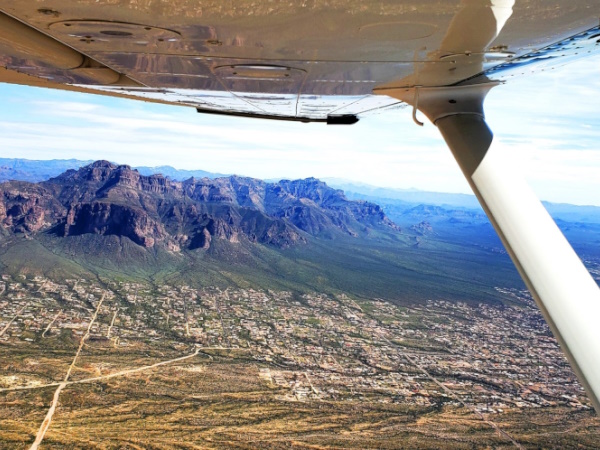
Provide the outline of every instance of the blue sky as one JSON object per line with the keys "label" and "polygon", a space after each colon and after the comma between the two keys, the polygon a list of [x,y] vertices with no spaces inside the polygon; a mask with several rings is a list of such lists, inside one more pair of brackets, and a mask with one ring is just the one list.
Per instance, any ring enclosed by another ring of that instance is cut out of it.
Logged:
{"label": "blue sky", "polygon": [[[411,188],[434,191],[471,193],[468,186],[435,127],[428,123],[421,129],[412,122],[410,109],[369,117],[351,127],[278,122],[200,115],[192,109],[33,88],[0,85],[0,157],[39,159],[105,159],[131,165],[170,165],[177,168],[196,169],[266,178],[336,177],[384,187]],[[486,104],[488,122],[505,149],[506,156],[516,162],[540,197],[555,202],[600,205],[600,58],[594,58],[518,80],[496,88],[489,94]]]}

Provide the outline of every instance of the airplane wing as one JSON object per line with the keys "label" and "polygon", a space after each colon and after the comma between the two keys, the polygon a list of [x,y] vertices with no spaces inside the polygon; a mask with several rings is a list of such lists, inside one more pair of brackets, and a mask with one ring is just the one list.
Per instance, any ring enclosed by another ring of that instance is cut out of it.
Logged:
{"label": "airplane wing", "polygon": [[[91,92],[194,107],[200,112],[335,123],[354,123],[358,117],[406,106],[396,98],[372,93],[379,87],[445,86],[480,79],[506,80],[598,51],[598,17],[591,12],[598,9],[595,0],[518,0],[505,29],[493,42],[474,42],[472,25],[455,23],[464,39],[444,44],[447,30],[464,3],[474,5],[475,14],[489,8],[489,1],[419,0],[362,2],[353,0],[321,2],[316,0],[282,1],[241,1],[225,5],[222,1],[172,0],[168,1],[83,0],[75,1],[46,1],[0,0],[0,81]],[[432,68],[444,76],[431,78]]]}
{"label": "airplane wing", "polygon": [[599,0],[303,0],[0,0],[0,82],[74,90],[194,107],[198,112],[349,125],[364,115],[410,105],[416,122],[418,109],[438,127],[599,413],[600,403],[600,290],[532,191],[504,162],[484,118],[483,101],[488,90],[504,81],[597,53],[600,49]]}

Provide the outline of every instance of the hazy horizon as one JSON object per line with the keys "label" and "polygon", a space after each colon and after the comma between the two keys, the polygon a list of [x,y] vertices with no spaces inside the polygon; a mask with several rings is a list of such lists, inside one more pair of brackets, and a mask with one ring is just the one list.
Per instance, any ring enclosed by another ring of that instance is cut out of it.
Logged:
{"label": "hazy horizon", "polygon": [[[335,177],[315,177],[311,176],[300,178],[272,177],[273,178],[260,178],[241,173],[219,173],[203,168],[179,168],[169,164],[165,164],[153,166],[147,166],[135,165],[120,161],[110,161],[111,163],[119,165],[126,165],[135,169],[143,167],[150,169],[170,168],[176,171],[194,172],[199,171],[217,175],[225,177],[230,176],[235,176],[259,179],[268,182],[276,182],[281,180],[290,179],[294,180],[299,179],[316,178],[335,188],[341,185],[347,185],[368,190],[373,190],[394,191],[400,193],[409,193],[438,194],[452,196],[465,196],[470,197],[476,200],[476,196],[472,193],[458,192],[448,192],[427,190],[414,187],[400,188],[367,183],[357,180]],[[104,158],[87,160],[82,160],[74,158],[64,159],[38,159],[16,158],[9,158],[2,156],[0,151],[0,159],[9,159],[22,161],[39,162],[47,162],[51,161],[60,162],[67,162],[71,161],[84,162],[104,160]],[[600,205],[594,205],[582,203],[575,203],[551,201],[541,197],[540,200],[546,203],[561,204],[577,206],[589,206],[600,207]],[[369,193],[365,195],[374,195],[377,193]],[[355,192],[349,191],[343,187],[347,192]]]}

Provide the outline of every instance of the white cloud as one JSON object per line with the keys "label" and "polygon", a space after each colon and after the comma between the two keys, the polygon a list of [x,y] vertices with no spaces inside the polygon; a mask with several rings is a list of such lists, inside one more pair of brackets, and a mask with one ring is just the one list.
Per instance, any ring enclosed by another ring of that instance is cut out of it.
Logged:
{"label": "white cloud", "polygon": [[32,107],[36,108],[41,111],[45,110],[53,113],[54,114],[60,114],[69,115],[70,112],[75,114],[87,112],[99,109],[99,106],[91,103],[69,101],[65,102],[57,101],[37,101],[35,100],[31,102]]}
{"label": "white cloud", "polygon": [[[312,176],[345,178],[383,186],[458,192],[469,192],[468,186],[435,127],[428,123],[422,129],[413,124],[410,109],[369,117],[350,127],[330,127],[320,124],[285,123],[198,115],[193,109],[172,107],[94,96],[3,86],[0,91],[4,103],[12,106],[0,111],[0,156],[45,159],[56,158],[107,159],[133,165],[170,165],[180,168],[193,168],[267,178],[285,177],[292,178]],[[510,83],[492,90],[486,103],[488,120],[497,137],[505,144],[506,155],[519,163],[539,195],[550,200],[600,204],[600,183],[597,178],[600,167],[600,116],[596,101],[600,86],[596,59]]]}

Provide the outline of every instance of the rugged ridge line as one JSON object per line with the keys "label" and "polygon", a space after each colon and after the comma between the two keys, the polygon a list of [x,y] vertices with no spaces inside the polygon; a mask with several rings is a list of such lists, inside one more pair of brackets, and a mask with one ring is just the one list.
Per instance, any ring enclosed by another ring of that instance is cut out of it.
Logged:
{"label": "rugged ridge line", "polygon": [[62,237],[88,234],[115,235],[128,238],[136,244],[147,248],[162,246],[171,251],[209,249],[214,238],[236,243],[244,241],[284,248],[304,243],[312,236],[326,236],[331,238],[338,234],[353,236],[367,235],[374,230],[397,233],[401,231],[384,213],[378,205],[369,202],[348,200],[342,191],[331,188],[317,179],[283,180],[277,183],[269,183],[252,178],[233,176],[214,179],[191,179],[181,182],[171,180],[161,175],[145,176],[125,164],[118,166],[106,161],[97,161],[78,170],[69,170],[50,180],[38,183],[19,182],[13,181],[0,184],[0,223],[5,229],[14,233],[52,233]]}

